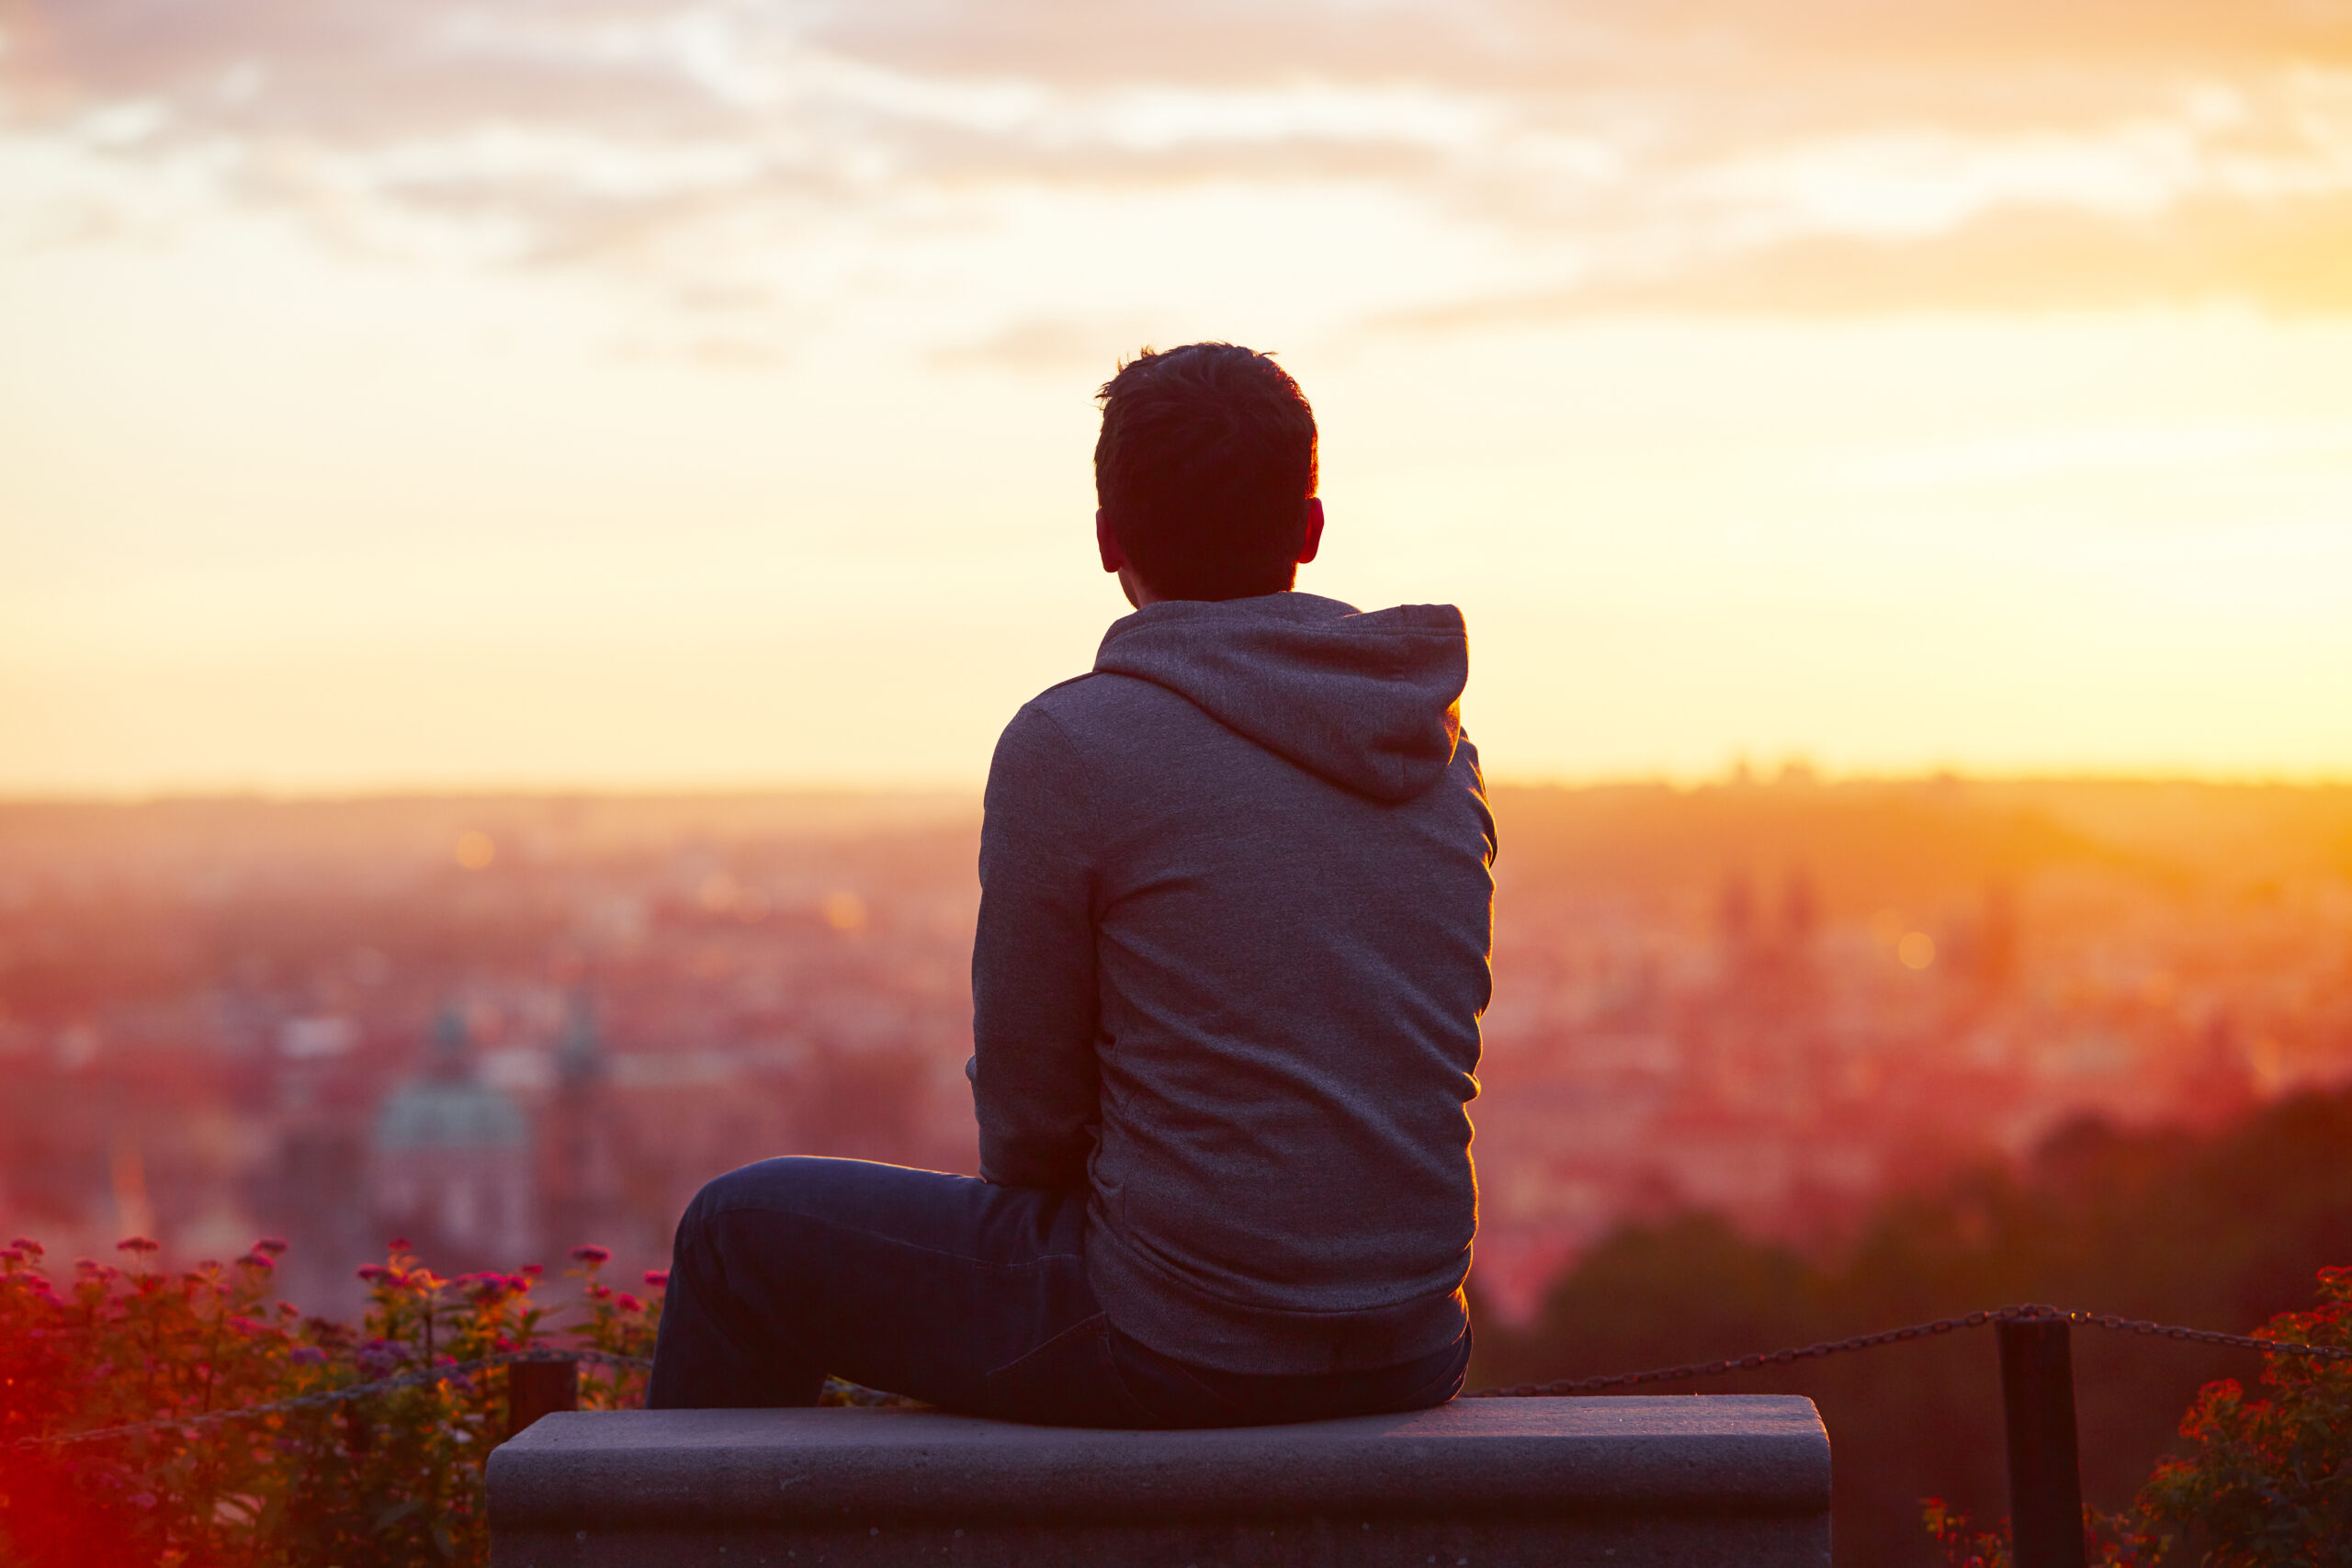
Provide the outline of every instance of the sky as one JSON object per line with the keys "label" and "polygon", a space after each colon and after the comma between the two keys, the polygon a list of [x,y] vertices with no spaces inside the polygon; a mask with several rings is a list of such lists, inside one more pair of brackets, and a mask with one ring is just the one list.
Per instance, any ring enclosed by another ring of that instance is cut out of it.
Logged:
{"label": "sky", "polygon": [[1122,601],[1091,556],[1092,393],[1125,354],[1213,336],[1277,352],[1317,408],[1329,535],[1299,586],[1363,604],[1458,603],[1472,630],[1467,726],[1498,779],[1692,777],[1800,756],[1828,771],[2352,775],[2352,0],[1273,0],[1117,4],[1069,0],[0,0],[0,794],[975,784],[1012,710],[1089,662]]}

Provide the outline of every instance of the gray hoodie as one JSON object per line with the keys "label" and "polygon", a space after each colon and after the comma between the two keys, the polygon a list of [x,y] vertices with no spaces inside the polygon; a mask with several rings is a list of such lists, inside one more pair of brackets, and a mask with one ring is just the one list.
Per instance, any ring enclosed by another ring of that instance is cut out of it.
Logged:
{"label": "gray hoodie", "polygon": [[1336,601],[1295,592],[1236,601],[1157,603],[1111,626],[1091,673],[1050,689],[1021,709],[998,742],[987,791],[974,976],[976,1053],[970,1065],[985,1176],[1001,1184],[1089,1189],[1088,1274],[1112,1324],[1148,1346],[1192,1364],[1249,1373],[1310,1373],[1385,1367],[1439,1350],[1458,1337],[1476,1209],[1467,1113],[1487,1000],[1493,829],[1474,750],[1458,729],[1467,640],[1457,609],[1417,604],[1363,615]]}

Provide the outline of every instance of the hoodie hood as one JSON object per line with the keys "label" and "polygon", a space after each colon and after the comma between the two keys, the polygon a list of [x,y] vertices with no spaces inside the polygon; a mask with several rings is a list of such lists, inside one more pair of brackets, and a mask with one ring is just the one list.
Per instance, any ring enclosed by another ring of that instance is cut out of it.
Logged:
{"label": "hoodie hood", "polygon": [[1424,794],[1445,774],[1460,739],[1459,700],[1467,678],[1466,630],[1461,612],[1452,605],[1407,605],[1364,614],[1341,602],[1294,592],[1225,602],[1170,601],[1154,604],[1113,624],[1099,649],[1094,670],[1148,681],[1182,695],[1225,726],[1321,777],[1377,801],[1400,802]]}

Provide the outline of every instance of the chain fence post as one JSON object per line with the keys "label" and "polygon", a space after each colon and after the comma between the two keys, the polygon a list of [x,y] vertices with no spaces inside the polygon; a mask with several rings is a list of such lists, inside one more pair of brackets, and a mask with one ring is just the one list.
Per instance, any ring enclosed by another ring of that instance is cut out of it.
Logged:
{"label": "chain fence post", "polygon": [[2086,1568],[2078,1445],[2071,1363],[2069,1322],[2063,1316],[2028,1316],[1996,1324],[2005,1418],[2014,1560],[2018,1568]]}
{"label": "chain fence post", "polygon": [[514,1438],[542,1416],[559,1411],[574,1411],[578,1404],[578,1361],[570,1359],[512,1362],[507,1366],[508,1438]]}

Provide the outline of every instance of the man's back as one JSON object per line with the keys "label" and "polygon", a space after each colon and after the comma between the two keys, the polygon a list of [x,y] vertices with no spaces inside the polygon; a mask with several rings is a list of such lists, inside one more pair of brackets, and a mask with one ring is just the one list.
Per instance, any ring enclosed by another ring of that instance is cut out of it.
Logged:
{"label": "man's back", "polygon": [[989,773],[974,967],[974,1084],[985,1179],[846,1160],[780,1156],[707,1182],[681,1220],[648,1403],[657,1406],[813,1403],[830,1372],[974,1415],[1099,1427],[1222,1427],[1425,1409],[1459,1393],[1472,1348],[1462,1294],[1476,1214],[1467,1115],[1487,996],[1493,826],[1456,712],[1468,662],[1459,612],[1426,604],[1366,614],[1292,590],[1325,530],[1314,413],[1294,379],[1268,356],[1231,344],[1199,343],[1127,361],[1101,390],[1094,548],[1136,612],[1111,626],[1092,671],[1028,703],[1003,733]]}
{"label": "man's back", "polygon": [[1231,601],[1155,604],[1113,626],[1091,673],[1044,693],[1008,726],[991,772],[981,867],[985,893],[975,954],[976,1087],[985,1173],[1011,1185],[1091,1187],[1087,1270],[1114,1326],[1170,1356],[1238,1373],[1296,1374],[1391,1366],[1458,1340],[1476,1206],[1467,1115],[1486,1001],[1493,839],[1474,750],[1459,739],[1453,710],[1467,671],[1462,619],[1450,607],[1410,606],[1363,616],[1331,600],[1287,592]]}

